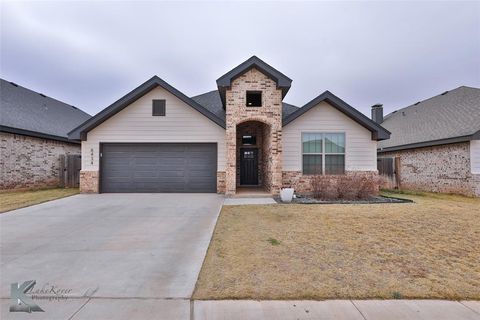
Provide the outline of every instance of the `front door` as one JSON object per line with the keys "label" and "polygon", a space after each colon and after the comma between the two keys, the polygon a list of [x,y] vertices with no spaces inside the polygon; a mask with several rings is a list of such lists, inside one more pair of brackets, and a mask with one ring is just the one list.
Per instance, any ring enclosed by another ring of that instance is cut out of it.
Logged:
{"label": "front door", "polygon": [[240,151],[240,185],[258,185],[258,149],[254,148],[242,148]]}

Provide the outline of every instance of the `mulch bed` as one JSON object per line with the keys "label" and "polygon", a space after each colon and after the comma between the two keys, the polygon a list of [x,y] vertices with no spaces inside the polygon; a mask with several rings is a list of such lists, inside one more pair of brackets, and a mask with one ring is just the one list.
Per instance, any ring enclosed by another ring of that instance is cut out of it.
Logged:
{"label": "mulch bed", "polygon": [[397,203],[410,203],[415,202],[412,200],[393,197],[377,196],[372,197],[368,199],[348,200],[338,199],[340,200],[324,200],[316,199],[309,197],[298,195],[289,203],[282,202],[280,198],[275,198],[275,201],[280,204],[374,204]]}

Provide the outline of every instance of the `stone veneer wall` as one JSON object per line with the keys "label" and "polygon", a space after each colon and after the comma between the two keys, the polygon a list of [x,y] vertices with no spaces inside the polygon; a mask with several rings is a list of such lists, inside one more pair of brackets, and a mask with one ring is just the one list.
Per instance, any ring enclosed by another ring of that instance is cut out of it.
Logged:
{"label": "stone veneer wall", "polygon": [[383,156],[388,157],[400,157],[400,188],[422,191],[461,194],[469,196],[480,196],[480,175],[472,175],[470,161],[470,147],[469,142],[460,143],[398,151],[388,152],[379,154],[379,157]]}
{"label": "stone veneer wall", "polygon": [[81,171],[80,174],[80,192],[83,193],[99,193],[99,172],[97,171]]}
{"label": "stone veneer wall", "polygon": [[[226,175],[226,195],[232,195],[236,193],[237,157],[237,125],[247,121],[259,121],[264,123],[268,129],[268,138],[264,134],[264,153],[269,154],[268,163],[263,166],[267,168],[268,172],[264,173],[264,185],[268,186],[273,194],[278,194],[282,183],[282,160],[281,156],[282,148],[281,134],[282,126],[281,122],[282,114],[282,95],[281,90],[277,89],[275,81],[259,71],[255,69],[251,69],[232,81],[231,88],[226,91],[226,136],[227,152]],[[246,90],[257,90],[262,91],[262,107],[246,107]],[[268,144],[265,140],[267,138]]]}
{"label": "stone veneer wall", "polygon": [[60,185],[60,155],[75,154],[80,154],[80,145],[76,144],[15,134],[0,132],[0,137],[1,143],[0,148],[1,152],[0,157],[0,189],[31,189],[49,187],[54,187]]}
{"label": "stone veneer wall", "polygon": [[[283,171],[283,187],[292,187],[295,189],[295,193],[307,195],[312,193],[311,178],[314,176],[310,175],[303,175],[301,171]],[[348,171],[344,174],[351,176],[358,176],[373,180],[376,186],[376,194],[379,190],[378,177],[378,171]],[[339,178],[344,175],[338,175]],[[333,178],[336,176],[330,176]]]}
{"label": "stone veneer wall", "polygon": [[272,151],[272,143],[276,143],[278,140],[277,136],[281,136],[281,131],[275,134],[275,139],[272,135],[270,127],[266,127],[263,132],[263,145],[262,149],[263,157],[266,160],[262,162],[262,168],[264,179],[263,187],[269,192],[276,194],[280,192],[275,189],[280,189],[282,185],[278,186],[274,183],[274,169],[281,173],[282,168],[276,167],[274,160],[270,155]]}
{"label": "stone veneer wall", "polygon": [[225,172],[223,171],[218,171],[217,174],[217,193],[219,193],[224,194],[225,192],[226,187]]}

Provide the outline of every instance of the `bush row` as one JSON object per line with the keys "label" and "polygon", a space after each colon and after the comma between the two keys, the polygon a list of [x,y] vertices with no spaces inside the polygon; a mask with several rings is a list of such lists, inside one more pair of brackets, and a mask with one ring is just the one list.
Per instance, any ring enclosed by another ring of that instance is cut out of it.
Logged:
{"label": "bush row", "polygon": [[317,175],[311,178],[311,187],[314,199],[327,200],[335,200],[339,199],[348,200],[367,199],[377,194],[377,187],[379,182],[377,177],[351,176],[345,175],[341,176],[337,175]]}

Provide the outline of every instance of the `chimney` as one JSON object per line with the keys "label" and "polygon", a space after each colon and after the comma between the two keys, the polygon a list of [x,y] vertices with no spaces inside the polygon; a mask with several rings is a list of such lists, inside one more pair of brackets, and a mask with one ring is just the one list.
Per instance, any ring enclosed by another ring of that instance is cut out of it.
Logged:
{"label": "chimney", "polygon": [[371,107],[371,117],[373,121],[379,124],[381,124],[383,121],[383,105],[381,104],[376,104]]}

